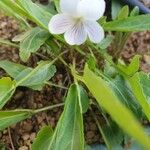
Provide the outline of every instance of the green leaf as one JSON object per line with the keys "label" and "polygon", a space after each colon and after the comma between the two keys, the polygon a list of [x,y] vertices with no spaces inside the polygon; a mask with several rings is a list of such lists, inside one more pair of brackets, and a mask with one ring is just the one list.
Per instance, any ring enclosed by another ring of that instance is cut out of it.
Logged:
{"label": "green leaf", "polygon": [[132,111],[137,118],[141,119],[142,115],[143,115],[141,107],[138,103],[137,100],[132,92],[131,88],[129,87],[128,83],[123,77],[118,75],[119,76],[117,76],[110,81],[110,86],[114,91],[118,97],[120,101],[126,105],[126,107],[128,107],[131,111],[132,109]]}
{"label": "green leaf", "polygon": [[107,143],[108,142],[110,147],[109,148],[109,149],[114,150],[115,150],[116,147],[120,145],[121,147],[123,140],[124,136],[122,131],[113,121],[109,119],[108,121],[107,119],[107,124],[106,124],[102,126],[103,134],[104,134],[106,139],[107,139]]}
{"label": "green leaf", "polygon": [[57,12],[61,13],[61,11],[59,5],[59,0],[54,0],[55,5]]}
{"label": "green leaf", "polygon": [[140,57],[141,56],[138,55],[134,56],[131,62],[128,66],[120,64],[120,63],[116,66],[122,71],[128,76],[132,76],[134,74],[139,70],[140,64]]}
{"label": "green leaf", "polygon": [[91,70],[95,70],[96,66],[96,62],[95,58],[91,55],[88,55],[87,58],[87,63],[89,67]]}
{"label": "green leaf", "polygon": [[15,90],[15,82],[10,79],[12,78],[5,77],[1,79],[0,80],[0,110],[2,108],[11,97],[13,94]]}
{"label": "green leaf", "polygon": [[54,75],[56,71],[56,68],[53,64],[52,66],[52,62],[48,61],[44,61],[40,62],[38,66],[37,67],[33,69],[33,68],[28,67],[18,64],[7,61],[0,61],[0,67],[6,71],[11,77],[13,77],[16,82],[16,85],[19,86],[25,86],[31,88],[35,90],[41,90],[45,84],[45,82],[51,79]]}
{"label": "green leaf", "polygon": [[117,1],[119,0],[112,0],[111,3],[112,1],[111,12],[111,16],[114,21],[116,19],[118,14],[122,7],[121,3],[119,2]]}
{"label": "green leaf", "polygon": [[78,94],[77,92],[77,88],[75,85],[71,85],[70,90],[69,88],[68,94],[66,100],[64,111],[61,116],[58,123],[52,138],[50,143],[47,146],[47,150],[60,150],[60,148],[64,150],[83,150],[84,148],[84,144],[83,125],[83,119],[79,104]]}
{"label": "green leaf", "polygon": [[12,16],[16,18],[17,20],[21,21],[21,22],[26,24],[26,21],[23,16],[29,16],[25,13],[27,12],[24,12],[22,8],[13,1],[11,0],[2,0],[4,1],[0,1],[0,7],[4,12],[6,15]]}
{"label": "green leaf", "polygon": [[28,18],[30,19],[38,25],[43,28],[47,30],[48,30],[48,24],[50,20],[50,19],[52,16],[50,13],[43,8],[37,5],[30,0],[17,0],[16,3],[17,1],[17,5],[18,3],[30,17]]}
{"label": "green leaf", "polygon": [[118,19],[124,19],[128,17],[129,13],[129,8],[127,4],[126,6],[125,6],[119,11],[118,15]]}
{"label": "green leaf", "polygon": [[15,77],[15,80],[18,81],[16,85],[29,87],[33,89],[41,90],[43,86],[44,86],[46,81],[47,81],[53,77],[56,71],[56,67],[49,61],[44,61],[40,62],[38,66],[34,69],[30,69],[28,68],[22,71],[19,75]]}
{"label": "green leaf", "polygon": [[2,60],[1,62],[0,60],[0,68],[4,69],[11,77],[16,78],[17,75],[21,73],[21,72],[27,68],[27,67],[20,64],[14,63],[6,60]]}
{"label": "green leaf", "polygon": [[136,99],[140,105],[142,107],[143,111],[149,120],[150,120],[150,104],[147,98],[144,93],[144,91],[142,87],[140,78],[140,74],[141,73],[137,72],[139,68],[140,64],[139,59],[140,57],[139,56],[135,56],[132,60],[130,64],[128,65],[130,66],[123,66],[119,65],[117,66],[120,70],[124,72],[125,75],[128,75],[126,76],[124,76],[130,84],[131,88],[131,89],[133,93],[136,98]]}
{"label": "green leaf", "polygon": [[14,12],[11,8],[1,1],[0,2],[0,6],[1,10],[2,10],[8,15],[10,15],[18,18],[18,14]]}
{"label": "green leaf", "polygon": [[32,145],[32,150],[47,150],[48,147],[46,146],[49,144],[53,134],[53,130],[50,126],[46,126],[44,127],[39,131],[37,136]]}
{"label": "green leaf", "polygon": [[23,111],[15,110],[17,111],[13,110],[15,111],[0,111],[0,131],[1,131],[7,127],[9,127],[9,126],[14,124],[31,116],[31,112],[26,110],[26,111],[21,110]]}
{"label": "green leaf", "polygon": [[140,82],[140,78],[139,73],[136,73],[135,75],[128,79],[129,82],[132,90],[137,100],[141,106],[145,114],[150,121],[150,103],[144,93],[142,86]]}
{"label": "green leaf", "polygon": [[45,30],[38,28],[40,27],[35,27],[37,28],[33,28],[27,35],[22,41],[21,39],[20,46],[20,59],[21,57],[22,61],[27,62],[27,61],[29,58],[31,54],[31,53],[35,53],[40,47],[41,46],[42,46],[49,37],[51,35],[46,31]]}
{"label": "green leaf", "polygon": [[[136,142],[133,138],[129,137],[126,135],[125,134],[124,141],[124,147],[128,147],[128,150],[143,150],[144,148],[140,145],[138,145],[140,144]],[[149,136],[150,134],[150,127],[149,126],[145,126],[145,131]]]}
{"label": "green leaf", "polygon": [[20,15],[28,17],[28,15],[17,3],[12,0],[4,0],[0,2],[0,8],[6,11],[10,11],[8,12],[13,14],[12,15],[16,16],[15,17],[19,15]]}
{"label": "green leaf", "polygon": [[118,73],[119,72],[115,69],[117,68],[115,68],[107,61],[106,60],[104,67],[104,74],[110,78],[112,78],[116,77],[116,76]]}
{"label": "green leaf", "polygon": [[143,89],[143,91],[145,95],[146,96],[148,101],[150,102],[149,99],[150,101],[150,75],[143,72],[140,72],[139,75],[141,85]]}
{"label": "green leaf", "polygon": [[139,7],[137,6],[135,7],[133,7],[135,8],[131,11],[130,16],[135,16],[139,15]]}
{"label": "green leaf", "polygon": [[118,31],[125,32],[140,31],[150,30],[150,14],[146,14],[148,15],[142,15],[129,17],[125,19],[122,19],[108,22],[104,24],[103,25],[103,29],[104,27],[105,31]]}
{"label": "green leaf", "polygon": [[80,104],[81,104],[80,108],[82,111],[82,113],[86,113],[88,109],[90,104],[90,99],[89,101],[88,95],[84,88],[80,85],[76,84],[77,88],[79,103]]}
{"label": "green leaf", "polygon": [[[135,138],[139,143],[145,147],[145,148],[150,149],[150,138],[145,134],[144,130],[135,118],[134,116],[129,109],[128,109],[119,101],[117,97],[108,85],[107,82],[100,77],[99,77],[89,70],[89,69],[86,64],[86,66],[84,71],[84,75],[81,79],[86,85],[90,91],[96,99],[99,105],[105,109],[106,111],[118,125],[121,128],[127,133],[131,136]],[[129,124],[129,126],[126,125]]]}
{"label": "green leaf", "polygon": [[29,31],[23,32],[15,36],[12,40],[12,41],[16,42],[20,42],[24,40],[27,36],[29,36],[30,33],[32,29],[27,30]]}
{"label": "green leaf", "polygon": [[104,39],[98,44],[97,43],[97,47],[99,47],[99,48],[104,50],[104,49],[108,48],[108,45],[109,47],[112,42],[114,38],[114,36],[110,35],[106,35],[108,36]]}

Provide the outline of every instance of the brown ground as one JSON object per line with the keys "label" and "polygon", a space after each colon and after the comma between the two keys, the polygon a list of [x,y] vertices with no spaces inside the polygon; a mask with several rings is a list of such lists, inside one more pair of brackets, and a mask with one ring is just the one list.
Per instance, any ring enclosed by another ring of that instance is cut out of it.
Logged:
{"label": "brown ground", "polygon": [[[0,133],[0,143],[3,143],[7,145],[7,150],[12,150],[12,144],[16,150],[26,150],[30,149],[31,144],[33,141],[37,133],[43,125],[49,124],[53,127],[55,127],[63,108],[57,108],[52,110],[38,114],[9,128]],[[63,95],[65,94],[65,90],[59,89],[54,87],[50,87],[46,86],[43,90],[39,92],[30,90],[26,88],[18,88],[12,99],[9,104],[5,107],[11,109],[20,108],[31,108],[35,109],[63,102]],[[150,57],[150,32],[142,32],[133,34],[126,46],[124,51],[122,55],[125,61],[129,61],[135,54],[139,54],[143,55],[141,63],[141,69],[147,72],[150,72]],[[98,129],[92,116],[89,110],[84,116],[85,124],[85,138],[88,143],[102,142]],[[7,39],[11,40],[19,31],[18,26],[16,21],[11,18],[0,16],[0,38]],[[0,45],[0,60],[4,59],[8,59],[14,62],[21,62],[18,55],[18,49],[8,46]],[[67,75],[63,69],[56,68],[58,69],[57,75],[53,79],[54,82],[60,84],[64,81]],[[40,58],[37,56],[33,56],[27,64],[29,66],[35,64]],[[7,74],[2,70],[0,70],[0,76]]]}

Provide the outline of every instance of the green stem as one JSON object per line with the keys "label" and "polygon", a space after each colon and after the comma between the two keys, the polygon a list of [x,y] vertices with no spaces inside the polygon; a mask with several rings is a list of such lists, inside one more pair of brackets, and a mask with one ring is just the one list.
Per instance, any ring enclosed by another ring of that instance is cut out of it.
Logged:
{"label": "green stem", "polygon": [[18,45],[7,40],[1,39],[0,37],[0,42],[1,44],[5,44],[11,46],[18,48],[20,47]]}
{"label": "green stem", "polygon": [[[127,33],[123,33],[125,34],[121,36],[121,34],[119,38],[121,39],[119,41],[117,45],[116,43],[116,48],[113,49],[114,53],[114,55],[113,56],[115,61],[117,62],[119,57],[120,57],[120,55],[123,50],[126,43],[128,39],[131,34],[131,32]],[[114,42],[117,43],[117,41]],[[115,53],[115,51],[116,51],[116,52]]]}
{"label": "green stem", "polygon": [[[126,75],[123,71],[119,69],[117,65],[114,63],[110,57],[111,57],[109,54],[100,50],[98,51],[102,58],[109,62],[112,66],[118,70],[119,70],[120,73],[122,73],[122,75],[126,76]],[[92,44],[90,44],[93,48],[97,50],[96,46]]]}
{"label": "green stem", "polygon": [[70,69],[70,67],[65,60],[61,57],[57,58],[66,66]]}
{"label": "green stem", "polygon": [[84,56],[87,54],[83,52],[79,46],[75,46],[75,50],[79,53]]}
{"label": "green stem", "polygon": [[35,110],[32,110],[33,115],[34,114],[38,113],[49,110],[59,107],[64,106],[64,103],[60,103],[55,105],[49,106]]}
{"label": "green stem", "polygon": [[63,89],[68,90],[68,88],[61,85],[58,85],[50,82],[46,82],[44,83],[50,86],[53,86],[58,88],[62,88]]}
{"label": "green stem", "polygon": [[108,144],[110,143],[108,142],[106,137],[100,124],[99,123],[99,122],[92,109],[92,107],[91,109],[90,107],[91,113],[93,117],[100,132],[104,140],[108,150],[112,149],[110,148],[112,147]]}

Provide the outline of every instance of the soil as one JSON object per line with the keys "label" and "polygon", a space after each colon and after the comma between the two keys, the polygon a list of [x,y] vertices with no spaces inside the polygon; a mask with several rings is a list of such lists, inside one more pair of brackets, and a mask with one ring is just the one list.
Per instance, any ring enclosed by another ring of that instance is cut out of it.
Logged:
{"label": "soil", "polygon": [[141,0],[141,2],[143,2],[145,6],[149,7],[150,9],[150,1],[148,0]]}
{"label": "soil", "polygon": [[[5,144],[7,150],[13,150],[13,146],[15,150],[29,150],[33,141],[41,127],[45,125],[51,125],[54,129],[63,110],[63,106],[49,111],[40,113],[15,125],[12,126],[0,133],[0,143]],[[25,88],[20,87],[16,91],[10,102],[6,105],[5,109],[28,108],[35,109],[63,102],[63,97],[66,93],[66,90],[53,87],[45,86],[42,91],[35,91]],[[146,32],[134,33],[128,41],[124,50],[122,54],[122,58],[128,63],[134,55],[138,54],[142,55],[141,66],[141,70],[146,72],[150,72],[150,32],[148,31]],[[91,113],[90,110],[84,115],[85,137],[87,144],[96,143],[103,143],[101,136]],[[11,40],[14,36],[20,32],[18,23],[13,19],[9,17],[0,16],[0,38]],[[0,45],[0,60],[7,59],[18,63],[22,63],[19,58],[18,49],[8,46]],[[58,70],[56,75],[53,79],[53,82],[64,85],[64,81],[66,81],[65,85],[69,84],[66,82],[67,73],[63,67],[58,65],[57,70]],[[42,59],[38,56],[33,55],[30,59],[26,65],[31,66],[35,66],[37,61]],[[7,76],[7,74],[2,70],[0,70],[0,76]],[[99,115],[98,112],[95,113]]]}
{"label": "soil", "polygon": [[129,38],[127,43],[122,54],[123,59],[127,62],[128,62],[132,59],[135,54],[140,54],[138,55],[142,56],[141,61],[141,70],[148,73],[150,72],[150,43],[149,45],[150,41],[150,31],[145,31],[143,32],[133,33],[130,38]]}

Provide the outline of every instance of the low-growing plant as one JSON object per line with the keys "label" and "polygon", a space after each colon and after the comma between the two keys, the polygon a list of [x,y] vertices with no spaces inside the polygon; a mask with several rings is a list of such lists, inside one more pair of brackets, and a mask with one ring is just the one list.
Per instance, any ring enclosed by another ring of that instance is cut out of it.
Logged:
{"label": "low-growing plant", "polygon": [[[121,54],[128,39],[132,32],[150,30],[150,15],[139,15],[139,9],[136,7],[130,11],[128,6],[118,7],[116,2],[112,1],[112,19],[103,16],[106,9],[106,5],[104,0],[59,0],[49,1],[48,5],[44,6],[38,3],[35,3],[30,0],[1,0],[0,7],[3,12],[16,18],[23,28],[24,32],[14,37],[13,42],[0,39],[0,43],[11,45],[19,48],[19,54],[22,62],[27,62],[31,55],[43,55],[43,60],[39,61],[34,69],[30,67],[5,60],[0,60],[0,67],[9,75],[0,79],[0,131],[18,122],[28,118],[40,112],[49,110],[58,107],[65,107],[54,131],[50,126],[46,126],[41,129],[32,145],[32,150],[81,150],[96,149],[86,144],[84,137],[83,114],[90,110],[104,140],[106,147],[101,147],[101,149],[123,149],[122,145],[130,141],[131,145],[135,145],[142,149],[150,149],[150,138],[144,126],[142,126],[140,120],[145,119],[150,120],[150,105],[149,100],[150,94],[149,90],[150,82],[149,74],[140,71],[140,56],[134,56],[130,63],[126,64],[121,58]],[[41,90],[45,85],[54,86],[65,89],[64,102],[57,104],[34,110],[29,109],[5,110],[4,106],[11,98],[18,87],[26,87],[35,90]],[[69,85],[59,85],[55,84],[50,81],[57,71],[58,62],[67,69],[70,79]],[[93,106],[97,108],[104,118],[105,123],[101,124],[94,113]],[[107,49],[111,46],[111,51],[109,54]],[[36,24],[37,26],[32,25],[29,20]],[[38,50],[42,47],[42,51]]]}

